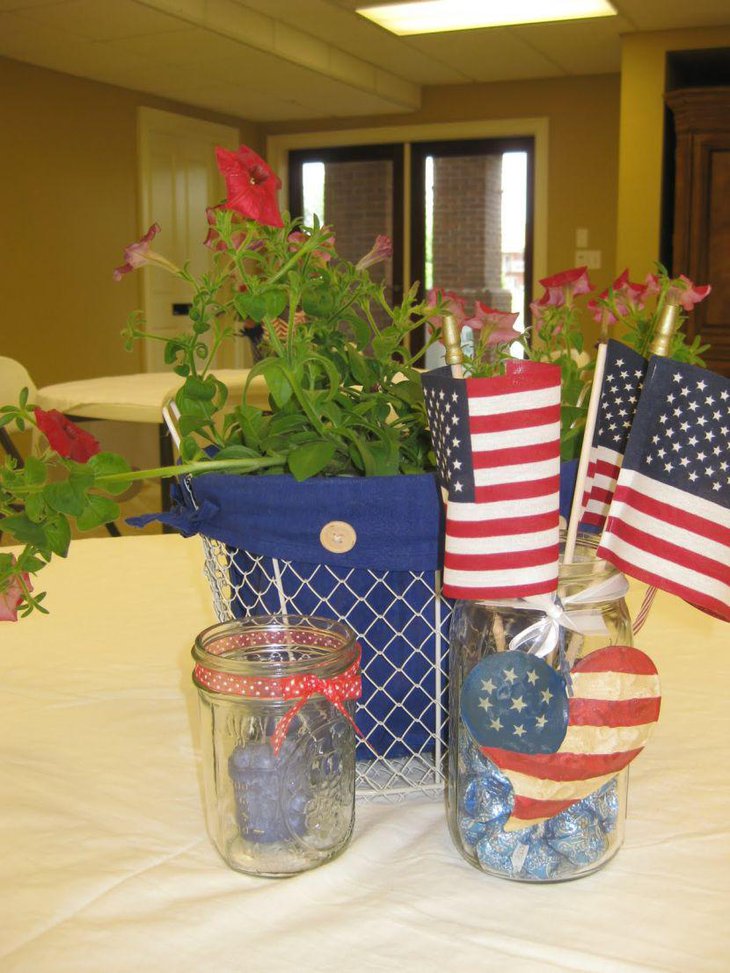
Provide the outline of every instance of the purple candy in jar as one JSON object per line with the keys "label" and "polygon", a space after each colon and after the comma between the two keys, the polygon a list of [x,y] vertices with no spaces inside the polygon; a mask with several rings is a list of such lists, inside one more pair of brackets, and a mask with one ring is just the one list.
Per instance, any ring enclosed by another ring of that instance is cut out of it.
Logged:
{"label": "purple candy in jar", "polygon": [[300,834],[304,827],[303,814],[286,814],[282,804],[282,784],[287,774],[292,774],[288,761],[294,748],[292,741],[285,739],[278,756],[274,754],[269,741],[250,741],[243,745],[236,745],[229,758],[228,769],[233,786],[236,809],[236,819],[242,840],[260,843],[270,843],[289,840],[292,835],[292,823]]}

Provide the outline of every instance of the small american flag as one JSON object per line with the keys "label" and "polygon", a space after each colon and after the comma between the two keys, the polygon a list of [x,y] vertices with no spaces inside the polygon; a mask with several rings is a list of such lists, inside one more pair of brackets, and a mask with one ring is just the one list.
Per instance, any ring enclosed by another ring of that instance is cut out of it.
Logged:
{"label": "small american flag", "polygon": [[[477,737],[480,748],[508,777],[515,793],[514,809],[503,829],[509,831],[531,826],[556,815],[603,786],[640,754],[659,716],[661,697],[657,671],[651,660],[639,650],[628,646],[610,645],[589,654],[571,669],[572,697],[553,685],[558,676],[543,661],[522,653],[504,652],[487,657],[495,674],[484,671],[484,660],[474,668],[480,680],[480,701],[483,723],[501,723],[510,743],[508,748],[498,740],[493,744]],[[541,745],[544,733],[555,733],[555,720],[563,722],[558,741],[547,753]],[[505,679],[508,684],[508,693],[502,692]]]}
{"label": "small american flag", "polygon": [[583,510],[582,523],[598,529],[603,528],[616,485],[630,431],[640,396],[648,361],[637,352],[612,338],[608,343],[605,368],[594,436],[589,461],[583,498]]}
{"label": "small american flag", "polygon": [[556,365],[510,360],[504,377],[455,379],[448,368],[437,369],[422,376],[426,406],[441,482],[448,492],[443,591],[448,598],[520,597],[551,592],[557,589],[559,545],[560,368]]}
{"label": "small american flag", "polygon": [[730,385],[730,381],[697,366],[652,357],[598,553],[631,576],[679,596],[694,605],[730,622]]}

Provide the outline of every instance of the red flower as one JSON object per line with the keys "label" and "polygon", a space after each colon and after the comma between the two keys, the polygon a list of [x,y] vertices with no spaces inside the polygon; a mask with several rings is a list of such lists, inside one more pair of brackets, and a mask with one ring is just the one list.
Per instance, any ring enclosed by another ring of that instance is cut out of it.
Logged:
{"label": "red flower", "polygon": [[589,279],[586,266],[570,269],[540,280],[540,284],[546,288],[547,298],[543,297],[539,303],[543,305],[559,306],[572,303],[572,298],[578,295],[591,292],[594,288]]}
{"label": "red flower", "polygon": [[160,232],[160,224],[154,223],[140,240],[127,246],[124,250],[125,263],[114,270],[113,275],[114,280],[119,281],[123,275],[149,262],[148,256],[151,242],[154,237]]}
{"label": "red flower", "polygon": [[680,277],[673,281],[667,295],[670,302],[678,301],[685,311],[691,311],[695,304],[699,303],[707,297],[711,291],[711,285],[696,285],[688,278],[684,275],[680,275]]}
{"label": "red flower", "polygon": [[282,183],[267,163],[248,147],[242,145],[237,152],[232,152],[220,147],[216,147],[216,156],[219,169],[225,179],[227,192],[226,208],[233,210],[244,217],[268,226],[283,227],[276,197]]}
{"label": "red flower", "polygon": [[474,315],[464,321],[464,325],[469,327],[474,331],[481,331],[485,329],[485,340],[487,344],[495,344],[514,340],[515,336],[514,325],[519,316],[519,312],[507,312],[494,309],[477,300],[475,302]]}
{"label": "red flower", "polygon": [[101,447],[98,441],[89,433],[78,427],[57,410],[45,411],[37,407],[34,411],[37,427],[46,437],[52,449],[63,457],[68,458],[80,463],[85,463],[94,455],[100,452]]}
{"label": "red flower", "polygon": [[[0,621],[17,621],[17,612],[18,606],[24,597],[25,593],[17,576],[12,576],[9,580],[8,586],[4,590],[0,591]],[[28,573],[23,572],[22,577],[24,583],[28,591],[32,591],[32,587]]]}

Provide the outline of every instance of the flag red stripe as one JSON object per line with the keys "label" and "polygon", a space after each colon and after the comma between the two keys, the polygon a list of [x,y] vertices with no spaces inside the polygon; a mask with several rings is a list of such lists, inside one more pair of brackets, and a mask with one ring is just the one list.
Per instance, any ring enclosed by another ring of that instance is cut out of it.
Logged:
{"label": "flag red stripe", "polygon": [[601,528],[605,522],[606,517],[606,513],[588,512],[582,516],[581,523],[584,524]]}
{"label": "flag red stripe", "polygon": [[497,586],[492,584],[488,585],[488,595],[484,594],[485,586],[479,582],[479,576],[477,575],[473,586],[450,584],[444,581],[442,592],[445,597],[453,599],[496,598],[522,598],[530,595],[551,593],[556,590],[557,572],[556,576],[533,584],[522,583],[518,585],[509,585]]}
{"label": "flag red stripe", "polygon": [[[558,493],[561,479],[557,476],[528,481],[475,487],[475,500],[477,504],[510,500],[529,499]],[[556,497],[556,510],[557,508],[557,495]]]}
{"label": "flag red stripe", "polygon": [[[699,553],[684,546],[680,546],[658,538],[654,533],[650,534],[628,524],[617,517],[610,516],[607,527],[608,533],[638,548],[672,563],[697,572],[726,584],[730,584],[730,568],[727,563],[722,563]],[[668,519],[668,523],[683,526],[677,517]],[[722,529],[716,526],[718,532]]]}
{"label": "flag red stripe", "polygon": [[569,699],[569,725],[618,727],[623,726],[635,726],[654,722],[658,719],[661,701],[658,697],[621,700],[604,700],[575,698]]}
{"label": "flag red stripe", "polygon": [[476,538],[533,533],[555,528],[558,523],[558,511],[551,511],[546,513],[522,517],[505,518],[485,521],[457,521],[447,518],[446,525],[446,536],[466,538]]}
{"label": "flag red stripe", "polygon": [[515,795],[514,808],[511,815],[511,819],[516,818],[520,820],[531,821],[555,816],[572,805],[575,800],[539,800]]}
{"label": "flag red stripe", "polygon": [[704,592],[693,589],[646,569],[632,560],[628,560],[607,548],[599,547],[597,554],[609,561],[633,578],[647,583],[682,598],[690,604],[715,616],[722,620],[730,622],[730,607],[726,603],[708,595]]}
{"label": "flag red stripe", "polygon": [[620,771],[638,755],[643,748],[607,754],[582,754],[568,753],[542,754],[522,754],[497,748],[481,747],[482,752],[502,769],[514,771],[540,779],[561,781],[582,780],[613,773]]}
{"label": "flag red stripe", "polygon": [[503,569],[507,571],[514,569],[538,566],[558,561],[560,546],[556,543],[545,547],[521,551],[517,551],[506,547],[504,551],[492,554],[455,554],[447,550],[445,554],[445,566],[451,570],[479,571]]}
{"label": "flag red stripe", "polygon": [[579,661],[578,673],[614,672],[630,673],[640,675],[657,675],[656,667],[646,654],[630,646],[613,646],[610,653],[601,653],[591,652]]}
{"label": "flag red stripe", "polygon": [[713,541],[730,547],[730,530],[713,521],[689,512],[681,508],[653,498],[625,485],[619,485],[615,492],[615,500],[624,502],[639,512],[682,528]]}
{"label": "flag red stripe", "polygon": [[470,415],[470,428],[473,433],[493,433],[524,428],[532,428],[560,421],[560,404],[554,406],[523,409],[512,412],[489,415]]}
{"label": "flag red stripe", "polygon": [[478,451],[473,454],[473,468],[478,469],[520,465],[525,464],[525,475],[529,475],[529,468],[530,464],[558,458],[560,450],[559,440],[555,439],[544,443],[533,443],[525,446],[496,448],[486,451]]}
{"label": "flag red stripe", "polygon": [[523,364],[521,368],[513,369],[509,374],[484,378],[472,378],[466,382],[467,395],[469,399],[492,398],[510,394],[535,392],[541,390],[555,388],[559,381],[555,375],[559,374],[558,366],[553,366],[540,362],[538,368],[534,368],[535,363],[530,363],[534,366],[527,370]]}
{"label": "flag red stripe", "polygon": [[614,492],[594,485],[591,490],[589,496],[589,501],[600,502],[606,505],[610,504]]}
{"label": "flag red stripe", "polygon": [[621,467],[617,465],[600,460],[596,463],[593,476],[601,476],[610,479],[616,479],[620,472]]}

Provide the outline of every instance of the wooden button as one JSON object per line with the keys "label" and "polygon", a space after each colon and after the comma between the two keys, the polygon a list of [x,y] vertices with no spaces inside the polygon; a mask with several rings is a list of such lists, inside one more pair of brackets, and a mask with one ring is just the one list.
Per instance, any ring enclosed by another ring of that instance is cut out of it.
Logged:
{"label": "wooden button", "polygon": [[351,550],[355,545],[357,540],[357,536],[353,527],[346,522],[338,521],[331,521],[324,526],[320,533],[320,542],[325,549],[333,553],[345,553]]}

